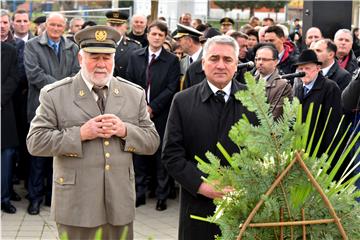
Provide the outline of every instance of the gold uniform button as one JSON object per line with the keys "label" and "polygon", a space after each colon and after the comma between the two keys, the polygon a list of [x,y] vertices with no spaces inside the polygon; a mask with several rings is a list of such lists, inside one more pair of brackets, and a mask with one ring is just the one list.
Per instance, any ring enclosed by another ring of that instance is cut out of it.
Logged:
{"label": "gold uniform button", "polygon": [[64,178],[60,177],[58,180],[60,184],[63,184],[64,180]]}
{"label": "gold uniform button", "polygon": [[104,145],[107,146],[110,144],[109,141],[104,141]]}
{"label": "gold uniform button", "polygon": [[106,153],[105,156],[107,158],[111,157],[110,156],[110,153]]}
{"label": "gold uniform button", "polygon": [[110,170],[110,165],[108,163],[105,167],[105,168],[107,171]]}

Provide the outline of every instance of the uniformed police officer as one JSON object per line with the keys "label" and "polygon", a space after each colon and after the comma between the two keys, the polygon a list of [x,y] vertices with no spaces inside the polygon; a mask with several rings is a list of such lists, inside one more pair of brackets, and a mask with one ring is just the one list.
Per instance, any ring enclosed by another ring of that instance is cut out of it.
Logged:
{"label": "uniformed police officer", "polygon": [[119,239],[125,227],[129,229],[127,239],[133,239],[133,223],[135,215],[135,191],[134,172],[132,159],[133,153],[146,155],[154,153],[158,148],[160,140],[154,125],[147,112],[146,94],[142,88],[121,78],[114,78],[112,72],[114,65],[114,54],[116,50],[116,44],[120,39],[119,33],[108,26],[93,26],[82,30],[75,34],[75,41],[81,48],[78,57],[82,69],[76,76],[67,78],[48,85],[42,88],[39,99],[40,104],[35,117],[32,121],[27,139],[27,144],[30,154],[38,156],[54,156],[53,195],[51,209],[60,234],[67,232],[68,239],[94,239],[96,231],[102,227],[103,239]]}
{"label": "uniformed police officer", "polygon": [[115,55],[115,63],[114,76],[119,76],[125,79],[126,75],[126,71],[129,58],[130,55],[133,51],[141,48],[141,44],[137,41],[129,38],[126,34],[128,27],[127,21],[129,16],[125,13],[120,11],[109,11],[106,13],[107,21],[107,25],[115,29],[121,35]]}

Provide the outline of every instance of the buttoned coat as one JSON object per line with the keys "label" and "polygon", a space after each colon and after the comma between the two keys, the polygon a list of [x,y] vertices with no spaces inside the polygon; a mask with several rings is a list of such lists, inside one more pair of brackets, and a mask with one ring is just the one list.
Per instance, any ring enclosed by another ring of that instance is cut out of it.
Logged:
{"label": "buttoned coat", "polygon": [[181,186],[179,233],[178,239],[183,240],[205,240],[214,239],[214,235],[220,233],[219,228],[214,224],[209,223],[196,220],[190,218],[191,214],[204,217],[214,214],[215,207],[213,200],[197,193],[202,181],[201,177],[206,175],[196,167],[197,163],[193,156],[197,155],[206,162],[205,152],[210,151],[220,158],[222,165],[229,165],[216,146],[217,142],[221,143],[231,156],[231,154],[239,151],[238,147],[232,142],[228,136],[230,128],[245,114],[251,123],[256,123],[256,119],[255,114],[251,113],[244,107],[240,101],[236,100],[234,94],[238,91],[244,90],[246,86],[232,79],[231,93],[228,101],[223,105],[215,96],[211,90],[206,79],[200,83],[176,94],[172,103],[164,137],[162,157],[163,162],[169,173]]}
{"label": "buttoned coat", "polygon": [[24,64],[29,86],[28,99],[28,108],[27,110],[29,123],[35,115],[35,111],[39,104],[39,94],[41,89],[46,85],[67,77],[75,75],[80,69],[77,56],[78,51],[78,47],[76,44],[65,38],[61,37],[59,52],[60,57],[60,61],[52,48],[48,43],[48,37],[46,31],[41,35],[31,39],[26,43],[24,51]]}
{"label": "buttoned coat", "polygon": [[[266,81],[266,95],[268,99],[268,101],[270,105],[271,111],[275,119],[276,119],[282,115],[283,111],[284,98],[288,98],[290,100],[294,99],[293,98],[293,93],[292,88],[290,83],[283,79],[280,79],[279,73],[277,69],[275,69],[275,70]],[[255,76],[256,81],[260,79],[260,74],[259,74]]]}
{"label": "buttoned coat", "polygon": [[142,154],[153,154],[159,146],[159,137],[146,109],[145,92],[139,87],[125,80],[112,78],[107,94],[105,112],[115,114],[124,122],[127,128],[127,135],[125,140],[115,136],[108,139],[97,138],[92,140],[80,141],[80,127],[90,119],[101,114],[92,94],[79,73],[75,77],[71,77],[46,86],[40,92],[40,105],[31,124],[27,140],[27,144],[30,154],[37,156],[53,156],[54,179],[51,212],[56,222],[61,224],[82,227],[94,227],[108,223],[116,226],[128,224],[134,220],[135,208],[135,197],[134,174],[132,159],[133,153]]}

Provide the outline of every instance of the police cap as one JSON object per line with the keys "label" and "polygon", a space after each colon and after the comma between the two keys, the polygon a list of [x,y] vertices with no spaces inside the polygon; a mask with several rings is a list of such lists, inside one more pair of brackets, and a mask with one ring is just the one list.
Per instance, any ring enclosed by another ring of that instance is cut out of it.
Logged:
{"label": "police cap", "polygon": [[129,17],[129,15],[127,13],[119,11],[108,11],[107,13],[106,11],[107,22],[117,24],[121,24],[126,23]]}
{"label": "police cap", "polygon": [[177,24],[177,34],[172,38],[177,39],[178,39],[185,36],[199,37],[203,35],[203,33],[189,26],[184,25],[180,24]]}
{"label": "police cap", "polygon": [[220,19],[220,24],[230,24],[234,25],[235,23],[233,19],[228,17],[223,17],[225,18]]}
{"label": "police cap", "polygon": [[117,31],[112,28],[107,26],[98,25],[96,26],[91,26],[81,30],[75,34],[74,38],[76,43],[79,45],[80,49],[82,49],[86,52],[93,53],[113,53],[116,51],[117,43],[121,37]]}

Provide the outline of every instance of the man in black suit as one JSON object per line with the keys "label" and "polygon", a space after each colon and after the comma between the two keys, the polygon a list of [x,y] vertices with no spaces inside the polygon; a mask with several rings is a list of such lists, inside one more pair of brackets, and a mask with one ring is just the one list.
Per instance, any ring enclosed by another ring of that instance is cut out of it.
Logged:
{"label": "man in black suit", "polygon": [[[165,41],[168,29],[166,25],[160,21],[154,21],[148,28],[148,36],[149,46],[135,51],[130,57],[127,72],[127,79],[132,82],[137,84],[144,88],[146,92],[148,107],[148,111],[153,122],[154,122],[161,139],[163,138],[169,110],[174,94],[178,91],[180,74],[180,64],[178,58],[174,55],[165,50],[162,46]],[[145,204],[145,197],[147,189],[146,180],[151,164],[156,165],[156,175],[157,185],[155,194],[158,200],[155,209],[161,211],[167,209],[166,200],[169,194],[168,179],[168,175],[161,161],[161,145],[157,152],[151,156],[134,156],[134,161],[136,182],[137,206]]]}
{"label": "man in black suit", "polygon": [[10,203],[12,188],[12,174],[13,162],[16,152],[16,148],[18,145],[18,141],[13,103],[12,98],[19,83],[17,75],[17,56],[15,47],[9,43],[3,42],[1,44],[1,57],[4,61],[1,61],[1,140],[1,207],[2,211],[12,214],[16,212],[16,208]]}
{"label": "man in black suit", "polygon": [[234,95],[237,91],[245,89],[244,85],[232,79],[237,69],[239,46],[231,36],[222,35],[208,39],[204,47],[202,64],[206,77],[204,81],[175,95],[170,111],[165,132],[162,159],[170,175],[181,185],[180,220],[178,240],[205,240],[214,239],[215,234],[220,234],[219,228],[214,224],[196,220],[190,218],[191,214],[205,217],[213,214],[215,209],[212,199],[224,197],[224,191],[218,191],[211,185],[201,180],[205,174],[196,167],[195,154],[206,161],[205,152],[210,151],[219,157],[223,166],[228,164],[216,146],[217,142],[221,143],[230,154],[239,151],[238,147],[229,139],[228,134],[231,126],[241,118],[242,114],[246,115],[250,122],[255,122],[256,118],[240,102],[236,100]]}
{"label": "man in black suit", "polygon": [[310,135],[314,129],[314,126],[320,106],[322,106],[313,142],[312,151],[315,147],[317,142],[318,142],[324,128],[325,124],[330,108],[332,108],[331,115],[322,140],[322,143],[318,152],[318,156],[325,152],[335,134],[336,129],[342,114],[341,101],[341,92],[336,83],[323,76],[320,72],[322,63],[318,61],[316,54],[313,50],[304,50],[299,57],[298,61],[295,65],[298,72],[305,72],[305,76],[301,78],[302,83],[294,87],[294,96],[298,98],[303,108],[302,120],[305,122],[309,109],[311,103],[314,103],[311,126],[310,127]]}
{"label": "man in black suit", "polygon": [[122,78],[126,78],[126,70],[129,62],[129,58],[133,51],[141,48],[141,44],[137,41],[129,38],[125,35],[128,29],[127,21],[129,16],[125,13],[120,11],[109,11],[106,13],[107,21],[107,25],[113,28],[120,33],[121,37],[120,41],[116,44],[118,44],[115,55],[115,59],[114,76],[119,76]]}
{"label": "man in black suit", "polygon": [[342,92],[352,79],[352,75],[344,69],[340,68],[336,59],[335,60],[336,55],[337,47],[333,41],[329,39],[323,39],[311,44],[310,49],[314,50],[317,56],[318,60],[322,63],[321,67],[322,75],[336,82]]}

